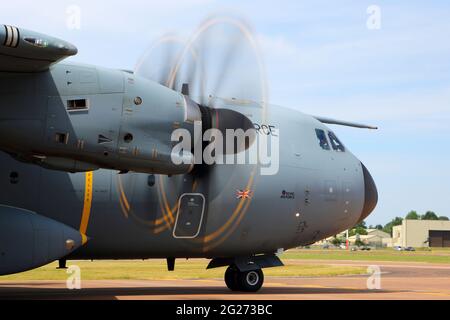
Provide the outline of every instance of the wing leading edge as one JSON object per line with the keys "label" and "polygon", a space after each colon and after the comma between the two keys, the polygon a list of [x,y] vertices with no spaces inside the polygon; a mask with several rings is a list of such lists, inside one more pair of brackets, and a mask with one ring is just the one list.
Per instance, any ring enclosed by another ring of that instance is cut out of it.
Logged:
{"label": "wing leading edge", "polygon": [[65,41],[46,35],[12,26],[4,25],[0,25],[0,72],[39,72],[47,70],[51,65],[60,61],[70,56],[76,55],[78,51],[75,46]]}

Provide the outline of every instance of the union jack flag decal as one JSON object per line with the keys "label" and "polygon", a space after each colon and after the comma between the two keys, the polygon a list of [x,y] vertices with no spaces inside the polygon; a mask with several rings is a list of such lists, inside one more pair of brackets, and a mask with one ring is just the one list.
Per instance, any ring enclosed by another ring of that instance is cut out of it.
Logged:
{"label": "union jack flag decal", "polygon": [[236,195],[237,199],[247,199],[251,198],[253,192],[250,190],[237,190]]}

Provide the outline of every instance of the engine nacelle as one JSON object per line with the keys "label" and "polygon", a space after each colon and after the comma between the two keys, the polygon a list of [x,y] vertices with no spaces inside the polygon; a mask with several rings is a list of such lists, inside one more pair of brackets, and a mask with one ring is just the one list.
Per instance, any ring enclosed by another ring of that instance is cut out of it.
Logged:
{"label": "engine nacelle", "polygon": [[[176,143],[172,141],[172,133],[177,129],[187,129],[192,135],[194,145],[202,142],[200,137],[194,135],[194,122],[201,122],[202,132],[212,127],[221,130],[241,128],[245,130],[253,128],[252,122],[246,117],[238,112],[227,110],[219,110],[200,106],[182,94],[128,72],[68,64],[57,64],[48,72],[29,74],[0,74],[0,148],[20,160],[40,165],[46,168],[71,172],[82,172],[95,170],[100,168],[116,170],[124,172],[130,171],[154,174],[174,175],[188,173],[193,169],[195,160],[191,150],[180,154],[173,154]],[[173,161],[178,156],[180,161]]]}
{"label": "engine nacelle", "polygon": [[2,56],[0,63],[0,70],[5,71],[18,72],[39,72],[47,69],[48,66],[70,56],[77,54],[77,48],[73,45],[65,41],[43,34],[9,25],[0,25],[0,53]]}
{"label": "engine nacelle", "polygon": [[87,239],[76,230],[68,226],[26,210],[4,206],[0,206],[0,275],[4,275],[22,272],[42,266],[65,257],[80,247]]}

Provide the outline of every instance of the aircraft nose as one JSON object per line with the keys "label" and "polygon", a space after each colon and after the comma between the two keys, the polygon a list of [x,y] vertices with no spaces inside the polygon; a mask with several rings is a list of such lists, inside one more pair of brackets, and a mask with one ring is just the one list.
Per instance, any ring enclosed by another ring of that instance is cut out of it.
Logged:
{"label": "aircraft nose", "polygon": [[362,222],[365,219],[372,213],[376,206],[378,202],[378,192],[374,181],[371,175],[363,163],[362,165],[365,190],[365,198],[363,210],[360,218],[358,223]]}

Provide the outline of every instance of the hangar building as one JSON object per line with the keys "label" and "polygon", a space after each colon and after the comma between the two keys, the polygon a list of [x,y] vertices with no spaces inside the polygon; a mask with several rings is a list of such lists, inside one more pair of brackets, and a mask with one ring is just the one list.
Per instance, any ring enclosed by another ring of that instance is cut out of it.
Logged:
{"label": "hangar building", "polygon": [[423,247],[450,247],[450,221],[419,220],[403,220],[402,225],[393,227],[393,238],[392,240],[393,246],[410,247],[414,247],[418,248]]}

